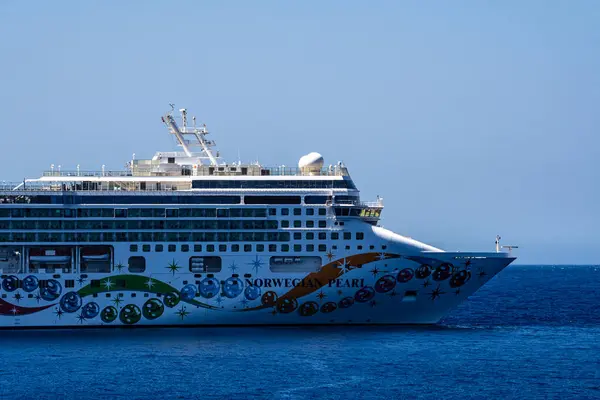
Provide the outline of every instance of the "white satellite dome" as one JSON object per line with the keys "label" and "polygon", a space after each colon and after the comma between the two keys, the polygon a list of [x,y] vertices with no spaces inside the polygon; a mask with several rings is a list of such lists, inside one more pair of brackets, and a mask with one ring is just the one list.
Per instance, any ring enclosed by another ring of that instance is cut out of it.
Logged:
{"label": "white satellite dome", "polygon": [[324,159],[322,155],[316,152],[312,152],[308,154],[301,157],[298,163],[299,167],[303,173],[319,173],[324,164]]}

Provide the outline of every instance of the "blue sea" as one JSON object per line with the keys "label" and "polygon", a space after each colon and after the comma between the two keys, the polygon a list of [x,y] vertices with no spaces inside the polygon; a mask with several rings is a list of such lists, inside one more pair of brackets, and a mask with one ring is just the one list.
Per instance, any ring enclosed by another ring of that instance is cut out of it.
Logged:
{"label": "blue sea", "polygon": [[493,398],[600,398],[600,266],[511,266],[502,272],[438,325],[428,327],[296,327],[87,330],[0,331],[0,399],[264,399],[355,399],[439,398],[448,399]]}

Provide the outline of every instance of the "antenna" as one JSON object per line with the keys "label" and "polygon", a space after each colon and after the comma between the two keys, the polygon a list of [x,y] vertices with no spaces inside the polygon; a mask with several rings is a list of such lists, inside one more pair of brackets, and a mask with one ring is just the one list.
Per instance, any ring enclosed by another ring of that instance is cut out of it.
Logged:
{"label": "antenna", "polygon": [[517,248],[519,248],[519,246],[513,245],[505,245],[500,247],[503,248],[504,250],[504,248],[508,249],[508,253],[510,254],[512,250],[512,249]]}
{"label": "antenna", "polygon": [[[218,165],[217,159],[219,156],[217,152],[216,159],[209,148],[215,145],[214,141],[208,140],[204,137],[209,133],[205,124],[201,128],[196,128],[196,120],[193,116],[194,125],[193,129],[187,127],[187,110],[184,108],[178,110],[181,112],[183,121],[183,126],[180,128],[175,121],[174,117],[170,113],[163,116],[162,120],[172,135],[173,134],[176,138],[178,143],[182,148],[187,158],[197,157],[198,156],[190,151],[190,146],[197,146],[201,147],[204,154],[210,161],[211,165]],[[197,143],[184,139],[185,135],[192,135],[196,138]],[[174,104],[170,104],[172,111],[174,108]]]}
{"label": "antenna", "polygon": [[182,123],[184,132],[186,131],[187,127],[187,110],[184,108],[183,108],[179,110],[181,112],[182,116]]}

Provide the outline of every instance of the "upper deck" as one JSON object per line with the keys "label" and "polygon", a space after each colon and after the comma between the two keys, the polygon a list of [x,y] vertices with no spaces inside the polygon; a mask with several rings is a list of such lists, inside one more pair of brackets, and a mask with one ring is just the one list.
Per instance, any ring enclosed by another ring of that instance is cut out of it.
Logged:
{"label": "upper deck", "polygon": [[[45,170],[40,178],[26,179],[19,183],[1,182],[0,192],[15,194],[19,192],[104,191],[144,192],[149,191],[187,191],[191,190],[214,191],[246,191],[333,190],[358,191],[351,179],[347,168],[340,162],[333,165],[324,166],[323,158],[317,153],[312,153],[301,158],[297,167],[280,166],[274,167],[266,167],[257,162],[250,164],[220,162],[220,154],[211,150],[216,144],[205,137],[209,134],[205,124],[197,128],[195,118],[193,127],[187,126],[187,110],[181,109],[182,127],[178,125],[171,111],[163,116],[162,120],[183,151],[158,152],[150,159],[136,159],[134,153],[125,170],[106,170],[104,166],[99,171],[80,170],[79,164],[75,170],[61,170],[61,167],[52,165],[50,170]],[[199,151],[191,151],[195,146]]]}

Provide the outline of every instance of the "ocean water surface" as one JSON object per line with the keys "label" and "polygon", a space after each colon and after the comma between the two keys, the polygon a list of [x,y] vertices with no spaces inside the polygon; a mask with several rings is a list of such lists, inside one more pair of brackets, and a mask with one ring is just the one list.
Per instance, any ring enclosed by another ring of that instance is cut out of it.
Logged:
{"label": "ocean water surface", "polygon": [[302,327],[51,330],[47,331],[0,331],[0,399],[256,399],[445,398],[600,398],[600,266],[512,266],[503,271],[438,325],[429,327]]}

